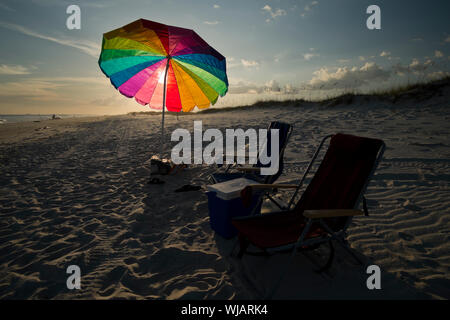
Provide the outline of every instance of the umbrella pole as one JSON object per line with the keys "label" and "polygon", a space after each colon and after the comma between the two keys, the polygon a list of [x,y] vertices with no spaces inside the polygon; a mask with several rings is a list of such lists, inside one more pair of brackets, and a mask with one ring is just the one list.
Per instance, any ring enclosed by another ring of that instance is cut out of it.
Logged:
{"label": "umbrella pole", "polygon": [[161,158],[163,157],[164,145],[164,118],[165,112],[166,96],[166,92],[167,76],[169,64],[169,62],[171,58],[169,55],[167,58],[167,62],[165,71],[164,80],[163,98],[162,113],[162,121],[161,140],[161,149],[160,147]]}

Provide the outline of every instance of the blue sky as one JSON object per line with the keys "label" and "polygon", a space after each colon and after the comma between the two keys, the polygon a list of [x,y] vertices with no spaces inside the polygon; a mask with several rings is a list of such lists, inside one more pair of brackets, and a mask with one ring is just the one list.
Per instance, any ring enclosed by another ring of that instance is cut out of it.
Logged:
{"label": "blue sky", "polygon": [[[78,113],[115,114],[148,109],[120,95],[99,70],[97,63],[102,34],[140,18],[193,29],[211,45],[226,57],[230,87],[229,93],[217,105],[224,106],[249,103],[259,99],[294,97],[320,97],[335,94],[340,91],[369,91],[415,81],[436,78],[450,72],[450,34],[450,1],[411,1],[319,0],[315,1],[273,0],[239,0],[218,1],[204,0],[128,1],[0,0],[0,35],[2,39],[0,58],[0,114],[25,113]],[[81,7],[81,30],[67,30],[66,25],[66,7],[75,3]],[[367,30],[366,25],[366,7],[376,3],[381,9],[381,30]]]}

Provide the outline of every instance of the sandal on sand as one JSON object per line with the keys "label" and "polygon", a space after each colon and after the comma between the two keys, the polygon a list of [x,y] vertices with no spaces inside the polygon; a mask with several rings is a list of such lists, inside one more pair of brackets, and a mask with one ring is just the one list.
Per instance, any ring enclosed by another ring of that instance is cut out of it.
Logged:
{"label": "sandal on sand", "polygon": [[185,164],[181,164],[177,165],[173,165],[168,174],[172,174],[171,175],[179,173],[182,171],[183,171],[183,169],[187,168],[187,165]]}
{"label": "sandal on sand", "polygon": [[188,185],[184,185],[184,186],[180,188],[175,190],[175,192],[184,192],[193,191],[197,191],[201,189],[201,186]]}
{"label": "sandal on sand", "polygon": [[148,183],[149,184],[163,184],[166,182],[164,181],[163,181],[158,178],[153,178],[149,180]]}

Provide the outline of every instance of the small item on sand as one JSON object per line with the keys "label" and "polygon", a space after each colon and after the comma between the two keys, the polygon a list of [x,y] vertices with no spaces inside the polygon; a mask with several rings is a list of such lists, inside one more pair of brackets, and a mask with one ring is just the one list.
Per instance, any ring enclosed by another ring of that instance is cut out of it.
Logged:
{"label": "small item on sand", "polygon": [[165,175],[169,174],[172,169],[173,166],[170,160],[166,159],[160,159],[158,156],[154,155],[156,156],[152,156],[150,163],[150,168],[151,174],[158,174]]}
{"label": "small item on sand", "polygon": [[49,126],[45,126],[45,127],[36,128],[35,131],[45,130],[46,129],[50,129],[50,127]]}
{"label": "small item on sand", "polygon": [[163,184],[166,182],[162,180],[161,180],[158,178],[151,178],[148,182],[148,184],[154,184],[158,185]]}
{"label": "small item on sand", "polygon": [[185,185],[180,188],[176,189],[175,192],[182,192],[197,191],[201,189],[201,186],[189,185]]}
{"label": "small item on sand", "polygon": [[184,164],[180,164],[178,165],[173,163],[171,160],[167,159],[160,159],[158,156],[154,155],[151,159],[150,164],[150,168],[151,174],[153,174],[168,175],[168,174],[172,175],[180,172],[188,166]]}

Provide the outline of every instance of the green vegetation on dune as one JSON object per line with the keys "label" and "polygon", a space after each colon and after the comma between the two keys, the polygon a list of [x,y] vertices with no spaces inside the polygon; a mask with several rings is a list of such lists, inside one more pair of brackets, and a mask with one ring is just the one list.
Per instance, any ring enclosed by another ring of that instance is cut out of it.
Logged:
{"label": "green vegetation on dune", "polygon": [[[344,93],[338,96],[315,101],[310,101],[302,99],[293,99],[280,101],[272,100],[258,101],[252,105],[223,108],[211,108],[202,110],[196,113],[170,112],[166,112],[167,115],[186,116],[202,114],[208,113],[227,112],[238,110],[250,110],[254,108],[272,108],[288,106],[291,107],[322,106],[331,107],[339,105],[351,104],[355,99],[359,97],[367,101],[372,99],[385,100],[395,103],[404,99],[412,99],[417,101],[421,101],[429,99],[436,95],[441,95],[444,88],[450,86],[450,77],[446,77],[441,79],[422,83],[411,84],[365,94],[351,93]],[[151,111],[145,111],[141,112],[131,112],[130,115],[161,115],[161,112]]]}

